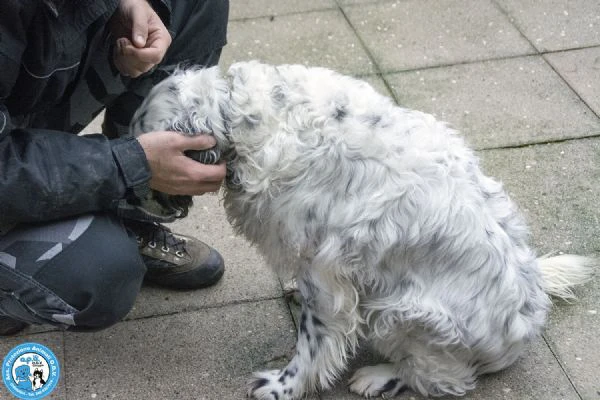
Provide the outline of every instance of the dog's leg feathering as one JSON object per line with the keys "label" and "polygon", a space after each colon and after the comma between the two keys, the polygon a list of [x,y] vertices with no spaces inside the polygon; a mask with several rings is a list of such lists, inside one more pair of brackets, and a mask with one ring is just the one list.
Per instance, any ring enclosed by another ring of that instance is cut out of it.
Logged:
{"label": "dog's leg feathering", "polygon": [[404,385],[402,381],[398,376],[396,369],[392,363],[374,365],[361,368],[355,372],[349,382],[350,391],[368,398],[378,397],[380,396],[386,398],[395,396],[407,390],[408,386]]}
{"label": "dog's leg feathering", "polygon": [[[323,289],[323,285],[328,279],[315,280],[321,288],[308,279],[299,279],[298,283],[303,299],[302,311],[299,322],[296,354],[286,367],[280,371],[270,371],[255,373],[249,384],[248,396],[253,399],[268,400],[290,400],[303,398],[307,393],[319,389],[327,389],[333,384],[345,367],[348,357],[354,353],[358,338],[358,325],[360,320],[357,308],[353,306],[339,310],[333,308],[332,294],[336,291],[332,288]],[[351,285],[346,286],[342,285],[335,288],[344,292],[333,295],[346,296],[345,299],[356,297]]]}

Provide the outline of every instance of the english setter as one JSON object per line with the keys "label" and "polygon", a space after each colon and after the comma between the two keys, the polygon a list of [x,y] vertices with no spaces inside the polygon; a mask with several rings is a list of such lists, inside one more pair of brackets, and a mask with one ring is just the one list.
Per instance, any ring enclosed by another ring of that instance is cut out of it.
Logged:
{"label": "english setter", "polygon": [[[523,218],[499,182],[483,174],[477,158],[455,131],[428,114],[399,107],[364,82],[324,69],[292,65],[272,66],[253,61],[234,64],[224,78],[216,68],[179,70],[154,88],[132,120],[131,131],[136,135],[160,129],[215,135],[217,148],[199,155],[204,161],[225,158],[229,166],[223,197],[228,218],[237,231],[251,241],[281,275],[295,277],[303,300],[295,355],[284,369],[256,373],[249,385],[249,398],[277,400],[302,398],[307,392],[332,387],[356,349],[360,338],[366,338],[389,362],[359,369],[350,380],[350,390],[366,397],[392,396],[408,388],[425,395],[461,395],[474,388],[477,375],[501,370],[515,361],[529,342],[539,336],[551,304],[548,293],[569,298],[571,285],[585,281],[594,260],[572,255],[538,258],[528,245],[528,230]],[[164,206],[183,216],[188,205],[157,194]]]}

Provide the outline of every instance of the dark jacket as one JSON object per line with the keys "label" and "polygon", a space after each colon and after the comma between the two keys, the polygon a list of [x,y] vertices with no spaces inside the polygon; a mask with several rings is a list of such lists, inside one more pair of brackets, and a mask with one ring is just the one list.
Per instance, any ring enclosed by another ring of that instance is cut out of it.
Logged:
{"label": "dark jacket", "polygon": [[[95,1],[85,0],[3,0],[0,12],[0,228],[16,223],[51,220],[77,214],[116,209],[117,203],[136,187],[146,186],[151,174],[142,148],[135,139],[123,139],[109,140],[103,135],[80,136],[64,131],[69,129],[53,120],[53,107],[65,102],[77,81],[81,79],[82,70],[91,39],[104,25],[117,8],[118,0]],[[153,5],[163,20],[169,22],[170,2],[163,0],[157,1]]]}

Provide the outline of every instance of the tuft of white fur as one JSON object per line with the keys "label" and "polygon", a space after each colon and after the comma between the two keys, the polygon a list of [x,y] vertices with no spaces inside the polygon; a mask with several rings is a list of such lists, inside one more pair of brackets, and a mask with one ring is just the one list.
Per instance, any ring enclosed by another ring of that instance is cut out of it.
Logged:
{"label": "tuft of white fur", "polygon": [[576,298],[572,290],[572,286],[577,286],[588,282],[592,277],[598,264],[598,260],[594,258],[577,255],[567,254],[555,255],[557,256],[545,255],[537,259],[543,278],[542,286],[547,294],[568,301]]}
{"label": "tuft of white fur", "polygon": [[593,262],[582,256],[537,257],[528,244],[529,236],[525,220],[500,183],[484,174],[477,158],[457,132],[428,114],[399,107],[366,83],[325,69],[291,65],[272,66],[251,61],[233,64],[223,79],[217,69],[180,71],[155,87],[135,116],[131,129],[136,135],[151,129],[183,126],[188,133],[213,134],[231,172],[226,181],[223,202],[228,218],[238,233],[250,240],[281,275],[295,277],[303,300],[299,322],[296,354],[282,370],[256,374],[250,382],[249,397],[262,400],[289,400],[302,398],[306,393],[331,386],[342,373],[363,336],[389,361],[384,379],[372,368],[363,369],[353,382],[352,389],[366,396],[399,392],[404,386],[428,396],[461,395],[475,387],[476,376],[504,369],[516,361],[530,342],[539,336],[552,303],[547,293],[571,299],[570,286],[586,281]]}

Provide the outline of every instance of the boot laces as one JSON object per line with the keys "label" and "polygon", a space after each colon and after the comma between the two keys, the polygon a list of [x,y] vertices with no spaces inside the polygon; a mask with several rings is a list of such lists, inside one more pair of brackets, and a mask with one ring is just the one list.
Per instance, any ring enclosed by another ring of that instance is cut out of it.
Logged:
{"label": "boot laces", "polygon": [[163,253],[167,253],[172,250],[177,257],[183,257],[187,252],[185,246],[185,240],[176,238],[168,228],[157,223],[148,224],[147,229],[144,229],[136,235],[138,244],[142,244],[146,241],[147,246],[152,249],[159,247]]}

